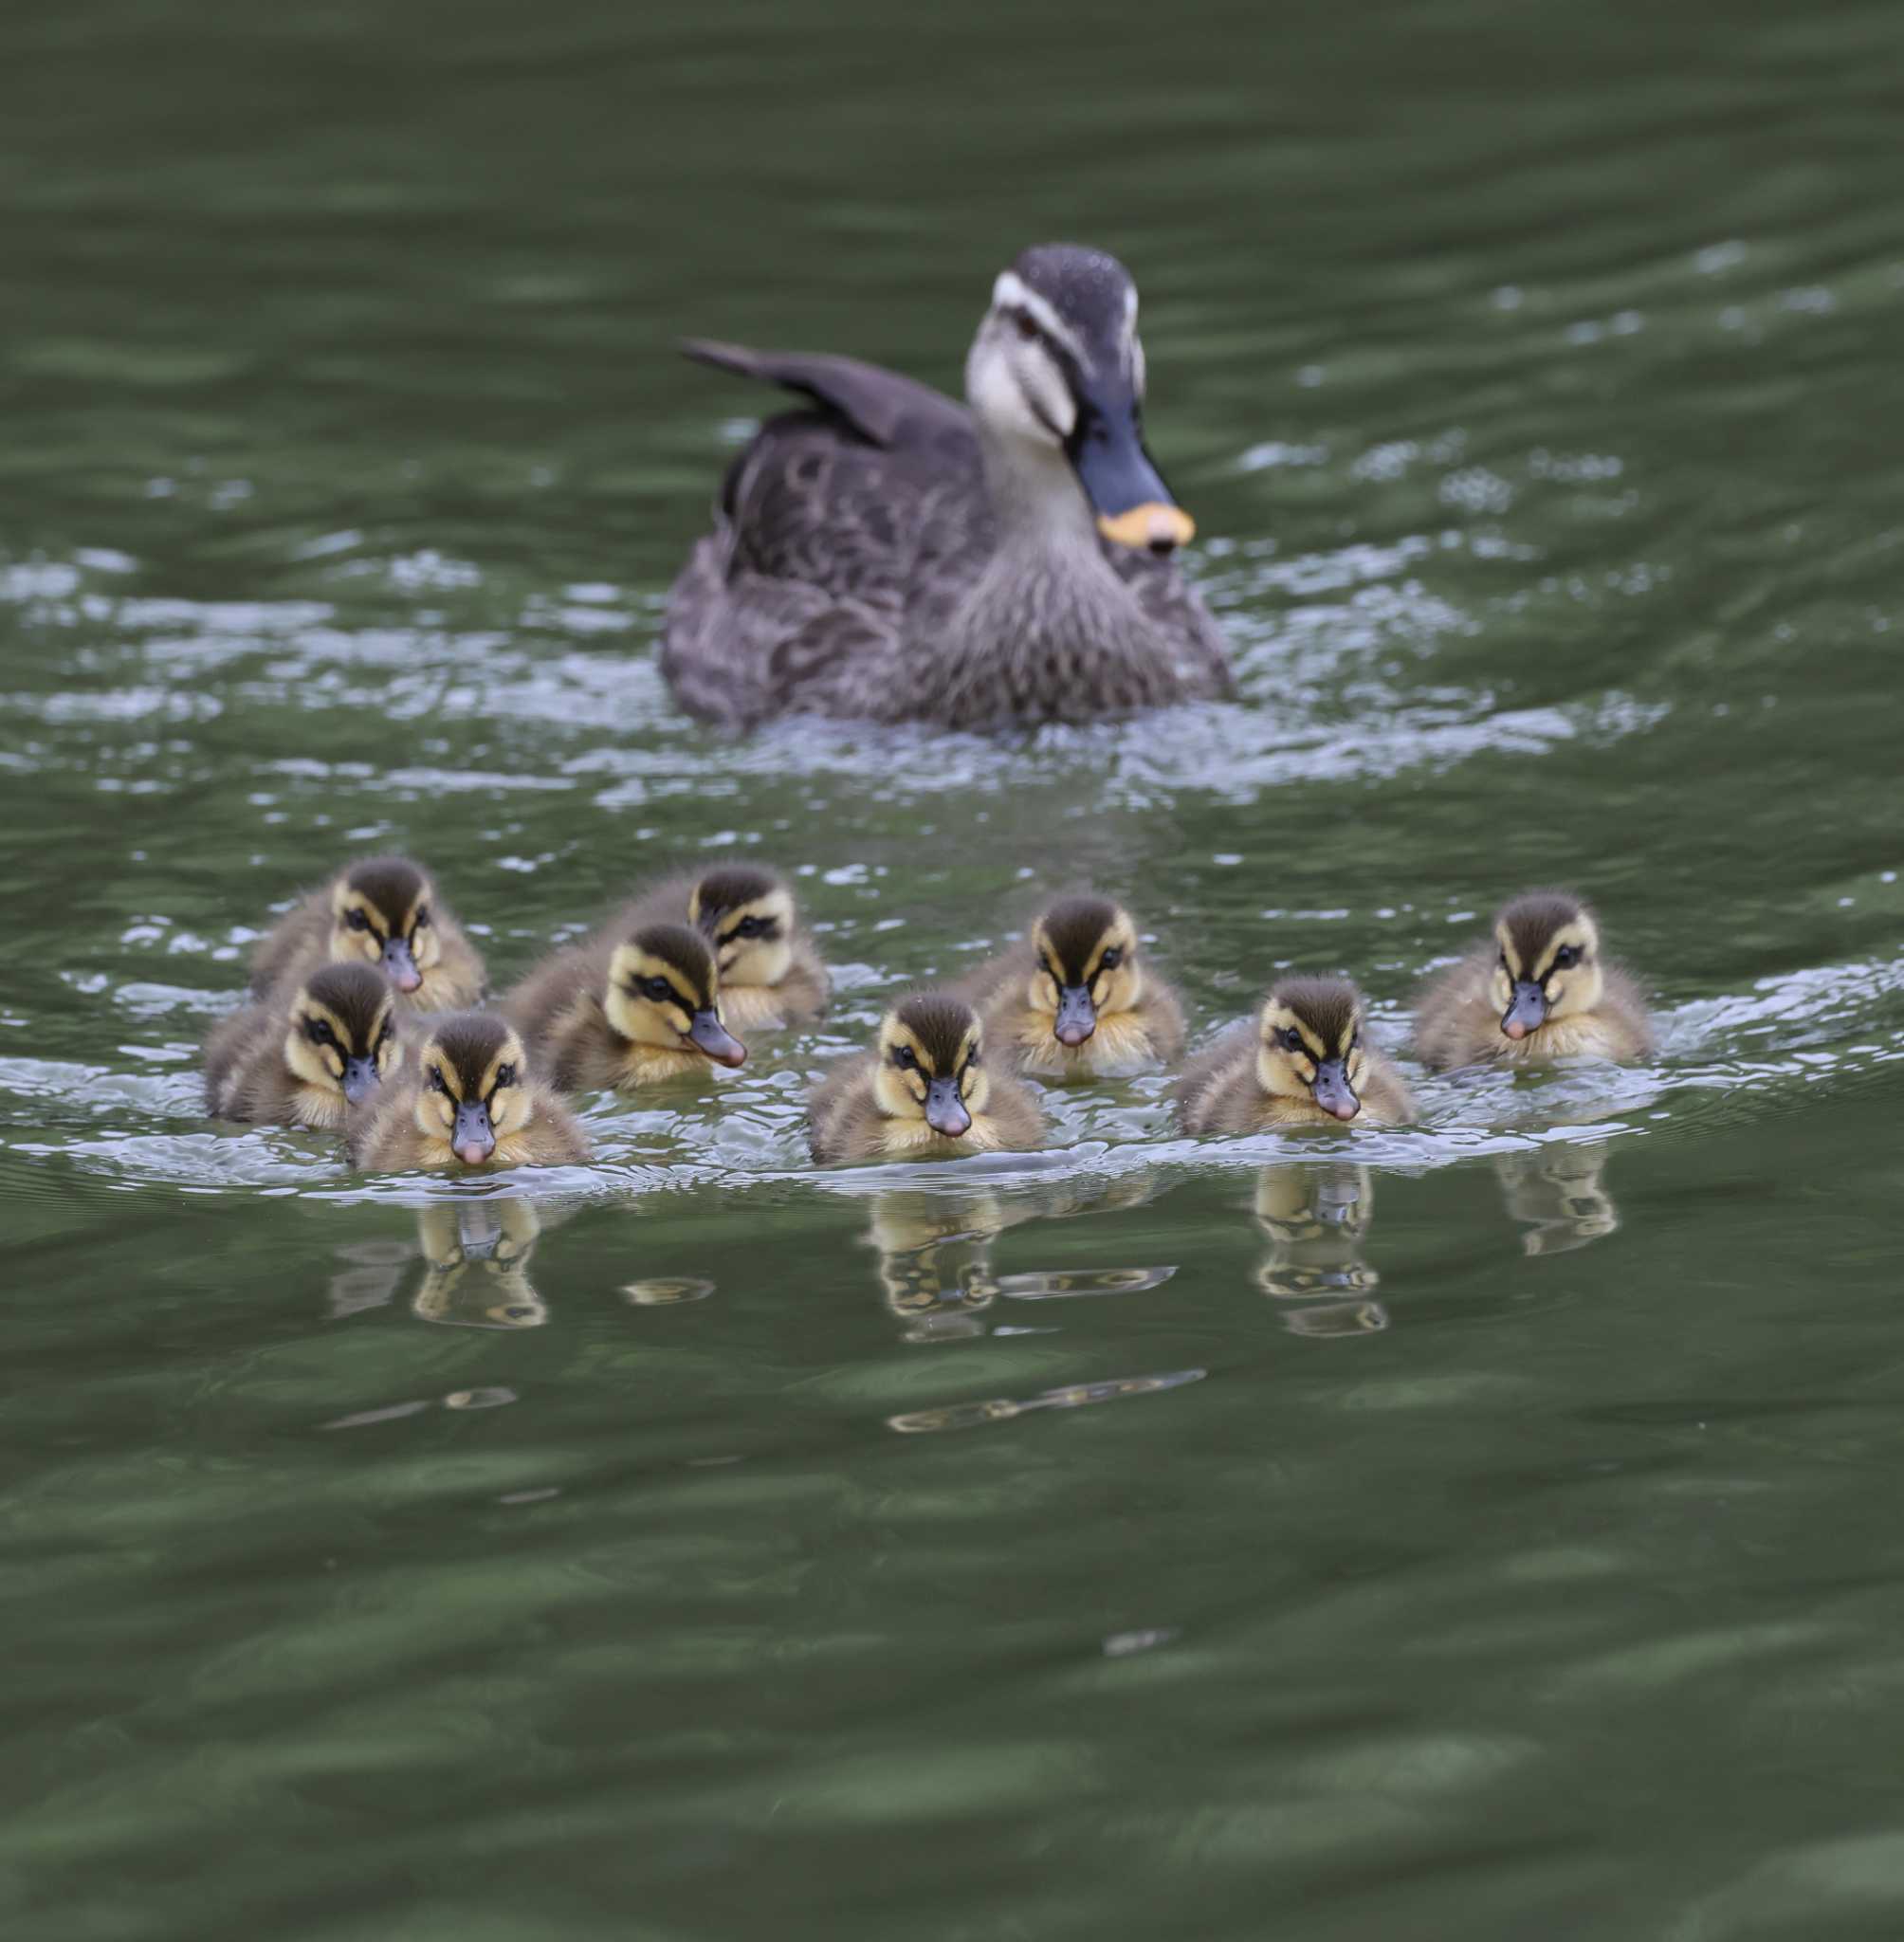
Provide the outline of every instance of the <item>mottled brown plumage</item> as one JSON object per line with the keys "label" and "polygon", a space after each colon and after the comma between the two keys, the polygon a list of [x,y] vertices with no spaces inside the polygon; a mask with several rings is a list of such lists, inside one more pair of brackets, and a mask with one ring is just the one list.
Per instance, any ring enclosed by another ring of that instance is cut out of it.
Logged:
{"label": "mottled brown plumage", "polygon": [[1089,1079],[1130,1075],[1171,1061],[1181,1052],[1185,1035],[1182,1009],[1173,990],[1150,968],[1133,922],[1119,904],[1083,893],[1057,899],[1034,921],[1021,944],[976,968],[952,988],[979,1007],[986,1020],[988,1043],[1023,1072],[1048,1079]]}
{"label": "mottled brown plumage", "polygon": [[1364,1002],[1352,983],[1339,979],[1290,978],[1273,986],[1255,1017],[1232,1026],[1188,1064],[1174,1092],[1185,1131],[1244,1133],[1298,1126],[1396,1124],[1412,1117],[1415,1105],[1399,1072],[1366,1041]]}
{"label": "mottled brown plumage", "polygon": [[381,1082],[389,1081],[401,1062],[394,990],[382,973],[368,964],[319,964],[306,978],[285,980],[272,995],[245,1004],[215,1026],[205,1045],[207,1110],[215,1116],[259,1124],[279,1124],[340,1132],[349,1119],[371,1109]]}
{"label": "mottled brown plumage", "polygon": [[530,1067],[527,1050],[507,1021],[493,1013],[461,1013],[431,1019],[419,1038],[415,1059],[365,1121],[347,1129],[352,1164],[366,1171],[448,1170],[580,1163],[588,1158],[587,1139],[575,1116]]}
{"label": "mottled brown plumage", "polygon": [[728,472],[711,536],[698,542],[671,592],[660,662],[678,701],[691,712],[738,729],[790,712],[976,727],[1109,715],[1231,691],[1220,631],[1166,553],[1191,531],[1142,447],[1143,352],[1135,335],[1136,289],[1124,266],[1098,251],[1051,245],[1025,251],[999,279],[967,362],[969,411],[911,379],[848,358],[699,342],[687,347],[701,361],[799,393],[812,407],[768,421]]}
{"label": "mottled brown plumage", "polygon": [[1441,1070],[1478,1064],[1537,1066],[1568,1056],[1628,1062],[1648,1056],[1655,1040],[1645,1003],[1634,978],[1603,955],[1597,919],[1588,906],[1569,891],[1539,890],[1518,895],[1497,913],[1492,937],[1429,983],[1417,1000],[1415,1041],[1425,1063]]}
{"label": "mottled brown plumage", "polygon": [[637,1090],[687,1073],[739,1067],[746,1050],[724,1027],[723,998],[711,946],[701,933],[679,924],[650,924],[625,930],[613,925],[551,955],[508,994],[502,1008],[528,1042],[540,1067],[560,1090]]}
{"label": "mottled brown plumage", "polygon": [[654,923],[686,924],[700,929],[716,953],[722,1017],[730,1029],[742,1034],[812,1021],[825,1013],[831,981],[822,958],[800,919],[791,887],[778,872],[748,864],[725,864],[669,877],[638,893],[609,927],[626,934]]}
{"label": "mottled brown plumage", "polygon": [[347,866],[322,886],[305,894],[270,930],[254,951],[251,982],[254,995],[266,995],[288,979],[302,978],[323,962],[366,962],[381,968],[395,987],[401,1010],[426,1012],[448,1010],[477,1003],[486,984],[483,961],[425,870],[409,858],[387,856],[360,860]]}
{"label": "mottled brown plumage", "polygon": [[1042,1144],[1043,1117],[1031,1092],[1015,1079],[986,1068],[983,1027],[976,1010],[951,994],[929,992],[905,998],[884,1017],[873,1049],[839,1062],[815,1089],[810,1098],[810,1139],[815,1161],[827,1165],[868,1160],[938,1159],[999,1148],[1023,1149]]}

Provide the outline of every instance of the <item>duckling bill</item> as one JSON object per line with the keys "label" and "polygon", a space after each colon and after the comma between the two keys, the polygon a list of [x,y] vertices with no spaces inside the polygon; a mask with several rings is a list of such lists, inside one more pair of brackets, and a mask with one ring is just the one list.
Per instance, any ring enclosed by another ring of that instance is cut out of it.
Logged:
{"label": "duckling bill", "polygon": [[1175,1091],[1181,1122],[1188,1132],[1246,1133],[1291,1127],[1355,1123],[1393,1126],[1413,1117],[1414,1102],[1398,1072],[1366,1038],[1364,1002],[1353,984],[1341,979],[1299,978],[1281,980],[1268,994],[1255,1019],[1234,1026],[1189,1064]]}
{"label": "duckling bill", "polygon": [[424,868],[408,858],[385,855],[352,863],[284,915],[259,944],[252,960],[252,990],[265,996],[287,977],[302,977],[324,962],[371,963],[384,972],[406,1010],[437,1011],[470,1005],[481,998],[486,980],[483,962]]}
{"label": "duckling bill", "polygon": [[656,923],[685,924],[705,935],[716,956],[722,1017],[730,1029],[745,1032],[811,1021],[823,1014],[830,995],[830,978],[821,956],[800,919],[790,885],[776,871],[751,865],[723,865],[666,880],[637,897],[618,920],[627,932]]}
{"label": "duckling bill", "polygon": [[1185,1036],[1182,1011],[1174,992],[1145,962],[1135,924],[1121,905],[1094,895],[1075,895],[1053,902],[1034,922],[1023,946],[991,961],[959,983],[957,990],[981,1007],[990,1038],[1019,1071],[1044,1079],[1089,1078],[1127,1075],[1170,1061],[1181,1053]]}
{"label": "duckling bill", "polygon": [[903,1000],[883,1017],[873,1049],[841,1062],[814,1090],[810,1103],[812,1150],[816,1163],[832,1165],[856,1161],[944,1158],[986,1150],[1033,1148],[1043,1142],[1043,1116],[1028,1090],[1005,1074],[990,1072],[984,1061],[984,1025],[974,1007],[948,993],[924,993]]}
{"label": "duckling bill", "polygon": [[1571,1055],[1624,1062],[1647,1056],[1655,1035],[1636,980],[1605,957],[1596,914],[1577,896],[1563,891],[1535,891],[1516,896],[1496,915],[1492,937],[1427,986],[1417,1004],[1417,1046],[1427,1064],[1441,1070],[1485,1063],[1535,1066]]}
{"label": "duckling bill", "polygon": [[340,1131],[354,1113],[364,1107],[400,1061],[394,989],[385,976],[366,963],[320,964],[301,981],[290,981],[270,998],[254,1001],[221,1022],[207,1040],[205,1075],[208,1108],[213,1115],[249,1122],[297,1126],[323,1131]]}
{"label": "duckling bill", "polygon": [[613,929],[557,952],[508,995],[503,1007],[558,1089],[569,1091],[605,1089],[634,1090],[707,1067],[737,1068],[745,1061],[746,1049],[725,1025],[714,952],[703,933],[679,925],[655,924],[620,937]]}
{"label": "duckling bill", "polygon": [[378,1102],[375,1111],[350,1126],[348,1143],[353,1165],[369,1171],[457,1170],[476,1167],[578,1163],[588,1159],[588,1143],[578,1123],[532,1069],[527,1049],[506,1021],[493,1014],[460,1013],[432,1021],[418,1049],[416,1066]]}

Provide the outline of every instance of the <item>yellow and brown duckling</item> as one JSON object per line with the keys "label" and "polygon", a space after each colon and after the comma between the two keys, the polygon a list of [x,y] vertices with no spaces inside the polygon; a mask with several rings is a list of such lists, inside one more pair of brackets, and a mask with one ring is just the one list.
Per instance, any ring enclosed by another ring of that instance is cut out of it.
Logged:
{"label": "yellow and brown duckling", "polygon": [[375,1111],[353,1122],[348,1131],[351,1163],[367,1171],[449,1170],[578,1163],[588,1160],[588,1142],[575,1116],[531,1069],[528,1052],[515,1030],[500,1016],[484,1013],[455,1013],[430,1021],[418,1045],[416,1061],[378,1102]]}
{"label": "yellow and brown duckling", "polygon": [[528,976],[504,1000],[504,1011],[528,1041],[553,1084],[562,1090],[638,1090],[708,1067],[737,1068],[746,1059],[745,1048],[724,1025],[722,990],[712,948],[701,932],[675,924],[651,924],[618,937],[613,930],[558,951]]}
{"label": "yellow and brown duckling", "polygon": [[383,970],[406,1009],[426,1012],[456,1009],[479,1002],[486,983],[484,962],[423,867],[405,857],[382,856],[351,863],[287,912],[259,944],[251,962],[253,994],[265,995],[286,977],[301,976],[323,962],[368,962]]}
{"label": "yellow and brown duckling", "polygon": [[841,1061],[813,1091],[810,1102],[812,1152],[821,1165],[859,1161],[937,1159],[998,1149],[1024,1149],[1042,1144],[1043,1118],[1032,1093],[1016,1080],[984,1065],[984,1028],[975,1008],[951,994],[929,992],[903,998],[882,1018],[874,1049]]}
{"label": "yellow and brown duckling", "polygon": [[1352,982],[1335,978],[1290,978],[1272,987],[1254,1020],[1232,1026],[1190,1064],[1175,1090],[1182,1125],[1188,1132],[1249,1133],[1291,1127],[1348,1123],[1396,1125],[1413,1116],[1414,1102],[1400,1073],[1366,1038],[1364,1003]]}
{"label": "yellow and brown duckling", "polygon": [[1517,896],[1497,914],[1492,938],[1433,981],[1419,998],[1415,1036],[1421,1057],[1437,1070],[1487,1063],[1532,1066],[1573,1055],[1629,1062],[1651,1052],[1654,1036],[1644,1001],[1632,977],[1604,957],[1596,916],[1578,896],[1545,889]]}
{"label": "yellow and brown duckling", "polygon": [[637,897],[621,917],[622,932],[655,923],[685,923],[705,935],[717,957],[723,1016],[729,1027],[743,1032],[809,1021],[823,1014],[831,992],[830,977],[816,946],[800,922],[792,889],[778,873],[754,865],[723,865],[666,880]]}
{"label": "yellow and brown duckling", "polygon": [[205,1053],[207,1108],[215,1116],[263,1124],[279,1124],[340,1132],[353,1113],[363,1109],[400,1062],[394,994],[388,979],[369,964],[320,964],[301,981],[286,981],[273,997],[247,1004],[221,1022],[208,1038]]}
{"label": "yellow and brown duckling", "polygon": [[1174,991],[1144,963],[1135,924],[1121,905],[1095,895],[1072,895],[1053,903],[1034,923],[1023,945],[980,966],[956,987],[982,1009],[992,1043],[1022,1072],[1044,1079],[1126,1076],[1173,1059],[1181,1052],[1185,1036],[1182,1012]]}

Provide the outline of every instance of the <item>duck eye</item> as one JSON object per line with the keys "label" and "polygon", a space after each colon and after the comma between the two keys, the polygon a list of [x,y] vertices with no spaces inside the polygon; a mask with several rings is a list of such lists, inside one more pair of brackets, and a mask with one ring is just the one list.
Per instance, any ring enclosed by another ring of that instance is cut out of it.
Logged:
{"label": "duck eye", "polygon": [[1580,960],[1580,950],[1571,944],[1563,947],[1555,954],[1554,968],[1563,970],[1572,968]]}
{"label": "duck eye", "polygon": [[673,995],[672,988],[668,980],[658,975],[642,980],[643,991],[650,999],[658,1002],[667,1002]]}
{"label": "duck eye", "polygon": [[449,1089],[440,1069],[432,1065],[428,1068],[426,1083],[430,1090],[448,1095]]}
{"label": "duck eye", "polygon": [[516,1083],[517,1075],[516,1068],[513,1063],[505,1063],[497,1069],[492,1087],[492,1093],[511,1087]]}
{"label": "duck eye", "polygon": [[736,934],[741,937],[749,939],[758,938],[764,928],[762,919],[751,916],[742,919],[737,928]]}
{"label": "duck eye", "polygon": [[1012,313],[1012,321],[1020,339],[1026,341],[1036,341],[1040,335],[1037,325],[1028,313],[1021,310]]}
{"label": "duck eye", "polygon": [[359,908],[353,907],[345,913],[345,923],[352,930],[361,932],[368,931],[370,927],[369,921],[365,913]]}
{"label": "duck eye", "polygon": [[1103,953],[1100,968],[1104,970],[1114,969],[1121,963],[1124,954],[1120,946],[1112,946]]}
{"label": "duck eye", "polygon": [[909,1047],[900,1046],[892,1053],[892,1063],[901,1070],[913,1070],[917,1068],[918,1062],[915,1054]]}
{"label": "duck eye", "polygon": [[426,905],[417,910],[412,920],[412,935],[416,931],[428,926],[431,921],[429,908]]}
{"label": "duck eye", "polygon": [[322,1020],[314,1018],[306,1021],[305,1029],[307,1035],[313,1043],[323,1046],[334,1042],[334,1035],[329,1025]]}
{"label": "duck eye", "polygon": [[1299,1053],[1304,1051],[1304,1042],[1301,1034],[1295,1028],[1290,1028],[1283,1031],[1281,1037],[1282,1044],[1290,1052]]}

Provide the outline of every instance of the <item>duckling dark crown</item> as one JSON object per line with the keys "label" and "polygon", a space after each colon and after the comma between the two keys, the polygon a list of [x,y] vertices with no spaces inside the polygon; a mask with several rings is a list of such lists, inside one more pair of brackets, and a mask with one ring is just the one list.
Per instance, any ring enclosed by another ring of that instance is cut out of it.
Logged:
{"label": "duckling dark crown", "polygon": [[654,925],[636,930],[627,941],[632,947],[665,966],[680,988],[683,998],[691,1000],[696,1010],[713,1003],[717,981],[715,961],[707,942],[700,932],[681,925]]}
{"label": "duckling dark crown", "polygon": [[1086,895],[1063,898],[1049,907],[1041,921],[1043,933],[1070,982],[1082,982],[1101,944],[1122,915],[1117,906],[1107,899]]}
{"label": "duckling dark crown", "polygon": [[1504,927],[1524,965],[1532,965],[1556,932],[1589,913],[1582,899],[1569,892],[1548,889],[1525,893],[1511,900],[1500,912],[1496,920],[1497,928]]}
{"label": "duckling dark crown", "polygon": [[956,1071],[961,1050],[979,1023],[977,1013],[963,1001],[940,993],[925,993],[903,999],[895,1010],[896,1022],[910,1034],[938,1074],[944,1075]]}
{"label": "duckling dark crown", "polygon": [[1281,980],[1269,992],[1269,1003],[1284,1006],[1331,1053],[1344,1044],[1363,1004],[1357,988],[1346,980],[1325,978],[1293,978]]}
{"label": "duckling dark crown", "polygon": [[430,1032],[429,1045],[451,1067],[464,1097],[478,1097],[493,1064],[516,1040],[514,1032],[503,1018],[493,1014],[467,1012],[445,1017]]}
{"label": "duckling dark crown", "polygon": [[697,880],[698,905],[703,914],[739,909],[766,896],[782,887],[782,880],[776,873],[752,866],[725,866],[704,872]]}
{"label": "duckling dark crown", "polygon": [[401,924],[429,888],[429,879],[420,867],[406,857],[389,856],[368,859],[349,867],[345,873],[346,888],[365,898],[394,925]]}
{"label": "duckling dark crown", "polygon": [[371,1049],[381,1018],[393,1006],[391,983],[378,969],[363,962],[330,963],[318,969],[304,984],[302,998],[327,1012],[345,1031],[355,1046]]}

